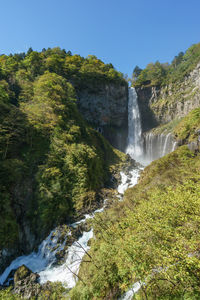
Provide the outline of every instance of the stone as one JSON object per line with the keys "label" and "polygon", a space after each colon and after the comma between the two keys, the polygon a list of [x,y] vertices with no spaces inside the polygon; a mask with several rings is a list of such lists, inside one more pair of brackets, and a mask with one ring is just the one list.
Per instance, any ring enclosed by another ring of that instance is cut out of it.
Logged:
{"label": "stone", "polygon": [[13,292],[22,296],[23,296],[24,299],[31,299],[31,298],[36,296],[40,293],[41,289],[41,285],[39,283],[39,276],[37,273],[33,273],[29,268],[24,265],[21,265],[16,271],[14,275],[14,288]]}
{"label": "stone", "polygon": [[78,105],[79,109],[83,116],[94,128],[105,136],[113,146],[121,150],[125,150],[127,138],[128,122],[128,86],[124,84],[119,85],[119,83],[113,84],[115,83],[106,84],[101,83],[94,89],[86,89],[79,91],[78,96]]}
{"label": "stone", "polygon": [[187,76],[184,79],[181,83],[171,84],[167,86],[162,87],[156,86],[146,86],[137,87],[136,90],[138,97],[138,104],[141,116],[142,130],[144,132],[148,131],[154,127],[163,124],[170,122],[175,119],[179,119],[185,116],[192,110],[196,108],[200,107],[200,62],[191,73]]}

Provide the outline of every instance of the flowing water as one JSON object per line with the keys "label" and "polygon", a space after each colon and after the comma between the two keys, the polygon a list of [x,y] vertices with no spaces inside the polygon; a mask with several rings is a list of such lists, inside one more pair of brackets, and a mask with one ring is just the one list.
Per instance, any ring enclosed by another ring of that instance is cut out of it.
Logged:
{"label": "flowing water", "polygon": [[[92,228],[89,232],[83,232],[82,236],[69,247],[68,247],[64,263],[55,266],[56,258],[56,254],[60,251],[64,249],[68,238],[71,234],[71,230],[65,235],[65,239],[61,243],[57,244],[62,233],[57,227],[49,235],[40,245],[37,252],[33,252],[28,255],[18,257],[7,267],[0,277],[0,284],[4,284],[10,272],[23,264],[30,268],[33,272],[37,272],[40,276],[40,282],[44,283],[48,281],[60,281],[65,286],[69,288],[74,287],[78,278],[79,267],[83,257],[89,249],[88,242],[93,236],[93,232]],[[144,165],[148,164],[153,160],[166,154],[172,151],[176,148],[176,144],[173,140],[171,134],[166,135],[162,134],[157,136],[149,133],[142,137],[141,120],[137,100],[137,95],[134,88],[129,88],[129,103],[128,108],[129,112],[128,117],[128,143],[126,151],[132,158]],[[142,167],[137,167],[127,173],[121,172],[121,182],[117,188],[119,201],[123,201],[123,195],[126,189],[133,186],[137,183]],[[96,213],[100,213],[104,210],[107,199],[105,199],[103,207],[90,214],[85,215],[83,219],[68,226],[75,229],[80,223],[85,223],[87,219],[94,217]],[[126,300],[132,299],[133,295],[140,289],[141,285],[138,281],[132,285],[132,286],[122,297],[121,299]]]}
{"label": "flowing water", "polygon": [[[37,272],[40,276],[40,283],[42,284],[48,281],[52,282],[59,281],[68,288],[74,287],[78,279],[78,274],[80,265],[83,257],[89,249],[88,242],[93,236],[93,232],[92,228],[89,232],[83,232],[82,236],[69,247],[68,247],[66,255],[66,259],[64,263],[60,265],[55,265],[56,259],[56,255],[59,251],[63,250],[66,244],[67,239],[71,234],[71,230],[66,234],[65,238],[62,243],[58,243],[60,237],[63,231],[57,228],[52,231],[49,235],[40,245],[37,252],[33,252],[28,255],[21,256],[12,261],[12,262],[5,270],[0,277],[0,284],[3,285],[11,271],[16,269],[24,264],[34,272]],[[139,177],[139,174],[142,168],[138,167],[131,171],[127,174],[121,172],[121,182],[117,188],[119,200],[122,200],[123,194],[127,188],[131,187],[136,184]],[[107,199],[105,199],[103,207],[94,211],[94,212],[90,214],[86,214],[83,219],[74,223],[69,225],[69,227],[75,228],[79,226],[81,223],[85,223],[87,219],[95,218],[94,217],[96,213],[101,213],[105,208]]]}
{"label": "flowing water", "polygon": [[137,96],[136,92],[134,88],[130,88],[129,91],[128,113],[128,143],[126,151],[127,155],[128,154],[137,161],[141,163],[144,161],[142,161],[143,153],[143,142],[142,138],[141,121],[139,109],[137,101]]}
{"label": "flowing water", "polygon": [[[56,254],[63,250],[66,244],[67,238],[71,235],[71,231],[67,234],[64,240],[61,244],[58,241],[62,233],[59,228],[55,228],[49,235],[40,245],[37,252],[32,252],[31,254],[18,257],[8,266],[0,277],[0,284],[2,285],[5,281],[11,271],[16,269],[20,266],[24,264],[34,272],[37,272],[40,276],[40,283],[44,283],[48,281],[59,281],[69,288],[71,288],[75,285],[77,278],[74,274],[78,274],[79,269],[82,259],[88,249],[89,251],[88,242],[93,236],[93,232],[92,228],[89,232],[83,232],[82,236],[69,247],[67,251],[67,256],[66,260],[64,264],[57,266],[53,266],[56,261]],[[85,215],[85,218],[77,222],[70,225],[72,228],[76,228],[80,224],[86,222],[86,219],[93,218],[96,213],[103,211],[104,207],[102,207],[91,214]]]}
{"label": "flowing water", "polygon": [[134,88],[130,88],[129,91],[128,116],[128,144],[126,149],[126,153],[130,155],[131,157],[145,166],[149,164],[153,161],[175,150],[177,144],[173,138],[172,134],[164,132],[160,134],[155,134],[151,132],[146,133],[142,136],[141,121],[140,114],[137,100],[137,96],[136,92]]}
{"label": "flowing water", "polygon": [[[154,160],[159,158],[175,150],[177,144],[174,140],[171,133],[164,134],[166,133],[164,132],[158,135],[151,133],[153,132],[146,133],[142,138],[141,121],[137,100],[137,96],[136,92],[134,88],[130,88],[129,92],[128,119],[128,143],[126,151],[131,157],[145,166],[149,164]],[[135,282],[131,287],[119,300],[131,300],[135,293],[137,293],[141,287],[142,283],[140,282]],[[122,174],[122,182],[126,181],[125,180],[125,176],[126,175]],[[123,188],[119,186],[117,191],[123,191]],[[125,188],[125,184],[123,187]]]}

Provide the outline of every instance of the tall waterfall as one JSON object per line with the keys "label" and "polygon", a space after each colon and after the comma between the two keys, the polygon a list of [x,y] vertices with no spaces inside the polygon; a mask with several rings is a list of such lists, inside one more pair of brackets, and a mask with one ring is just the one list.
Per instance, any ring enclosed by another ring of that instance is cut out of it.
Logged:
{"label": "tall waterfall", "polygon": [[142,157],[143,159],[143,143],[142,136],[141,121],[139,109],[137,99],[137,95],[135,89],[131,87],[129,90],[128,114],[128,143],[126,151],[127,155],[128,154],[137,161],[142,163],[143,162]]}
{"label": "tall waterfall", "polygon": [[171,133],[165,132],[159,134],[155,134],[151,131],[142,135],[141,122],[140,114],[137,99],[137,94],[134,88],[130,88],[129,91],[128,114],[128,144],[126,149],[126,153],[130,155],[134,159],[139,162],[143,165],[147,165],[154,160],[159,158],[175,150],[177,144],[173,137]]}

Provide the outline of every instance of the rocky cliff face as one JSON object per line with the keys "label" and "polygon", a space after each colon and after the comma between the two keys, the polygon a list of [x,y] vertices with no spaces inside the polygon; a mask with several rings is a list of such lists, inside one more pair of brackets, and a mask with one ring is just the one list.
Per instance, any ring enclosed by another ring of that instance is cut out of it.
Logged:
{"label": "rocky cliff face", "polygon": [[135,89],[138,95],[138,101],[141,114],[142,124],[143,131],[147,131],[154,127],[158,125],[167,123],[175,119],[179,119],[184,116],[188,114],[191,110],[196,108],[200,106],[200,62],[196,67],[182,82],[178,83],[177,82],[161,88],[159,87],[140,87]]}
{"label": "rocky cliff face", "polygon": [[128,86],[124,84],[117,84],[111,83],[109,84],[103,84],[99,85],[93,89],[86,89],[82,90],[78,93],[79,103],[79,107],[80,111],[84,117],[91,125],[105,136],[113,146],[123,151],[126,146],[127,137],[128,107]]}

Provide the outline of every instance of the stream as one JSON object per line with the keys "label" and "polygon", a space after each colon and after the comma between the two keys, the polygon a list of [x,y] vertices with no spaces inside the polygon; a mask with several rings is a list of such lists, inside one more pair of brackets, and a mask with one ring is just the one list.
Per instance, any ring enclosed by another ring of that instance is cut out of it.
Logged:
{"label": "stream", "polygon": [[[93,236],[93,228],[89,231],[84,231],[81,237],[68,248],[65,262],[60,265],[55,265],[57,259],[56,254],[63,250],[67,242],[67,238],[71,235],[71,230],[67,233],[65,238],[62,243],[58,242],[62,232],[59,232],[59,227],[53,230],[48,236],[39,246],[37,252],[32,252],[31,254],[18,257],[7,267],[0,277],[0,284],[3,285],[11,271],[16,269],[24,264],[32,271],[38,273],[40,276],[40,283],[42,284],[48,281],[54,282],[59,280],[65,287],[70,288],[74,287],[78,278],[74,274],[78,275],[80,265],[83,257],[89,249],[88,242]],[[143,168],[139,167],[126,174],[121,171],[121,181],[117,189],[119,201],[122,201],[124,193],[126,189],[135,185],[139,177],[139,174]],[[94,211],[93,213],[85,215],[83,219],[77,222],[70,224],[69,227],[76,228],[82,223],[84,224],[88,219],[94,218],[95,214],[103,212],[105,208],[107,199],[105,199],[103,207]]]}
{"label": "stream", "polygon": [[[81,236],[75,241],[65,250],[66,243],[72,234],[72,229],[76,229],[81,224],[85,224],[88,219],[94,218],[95,214],[103,212],[106,207],[106,200],[105,198],[103,207],[94,211],[93,213],[84,215],[83,219],[77,222],[68,225],[68,229],[63,238],[63,234],[59,227],[55,228],[39,246],[37,252],[33,252],[28,255],[21,256],[12,261],[11,263],[0,276],[0,285],[3,285],[6,281],[11,271],[16,269],[24,264],[32,271],[38,273],[40,276],[40,283],[42,284],[48,281],[54,282],[59,280],[66,288],[72,288],[75,286],[78,279],[78,274],[81,262],[84,255],[90,249],[88,242],[93,236],[93,229],[83,232]],[[141,120],[137,100],[137,95],[134,88],[129,88],[128,123],[128,140],[126,152],[128,154],[134,159],[143,165],[148,165],[151,161],[168,153],[174,150],[176,146],[170,134],[157,136],[156,137],[151,134],[147,134],[145,138],[142,137]],[[138,166],[128,172],[129,173],[120,172],[121,177],[121,181],[117,188],[117,196],[119,201],[123,201],[123,195],[126,190],[127,189],[134,186],[138,181],[140,173],[144,167]],[[132,285],[132,287],[119,299],[130,300],[136,292],[140,289],[141,285],[138,281]],[[56,264],[57,256],[60,251],[65,251],[65,259],[60,265]]]}

